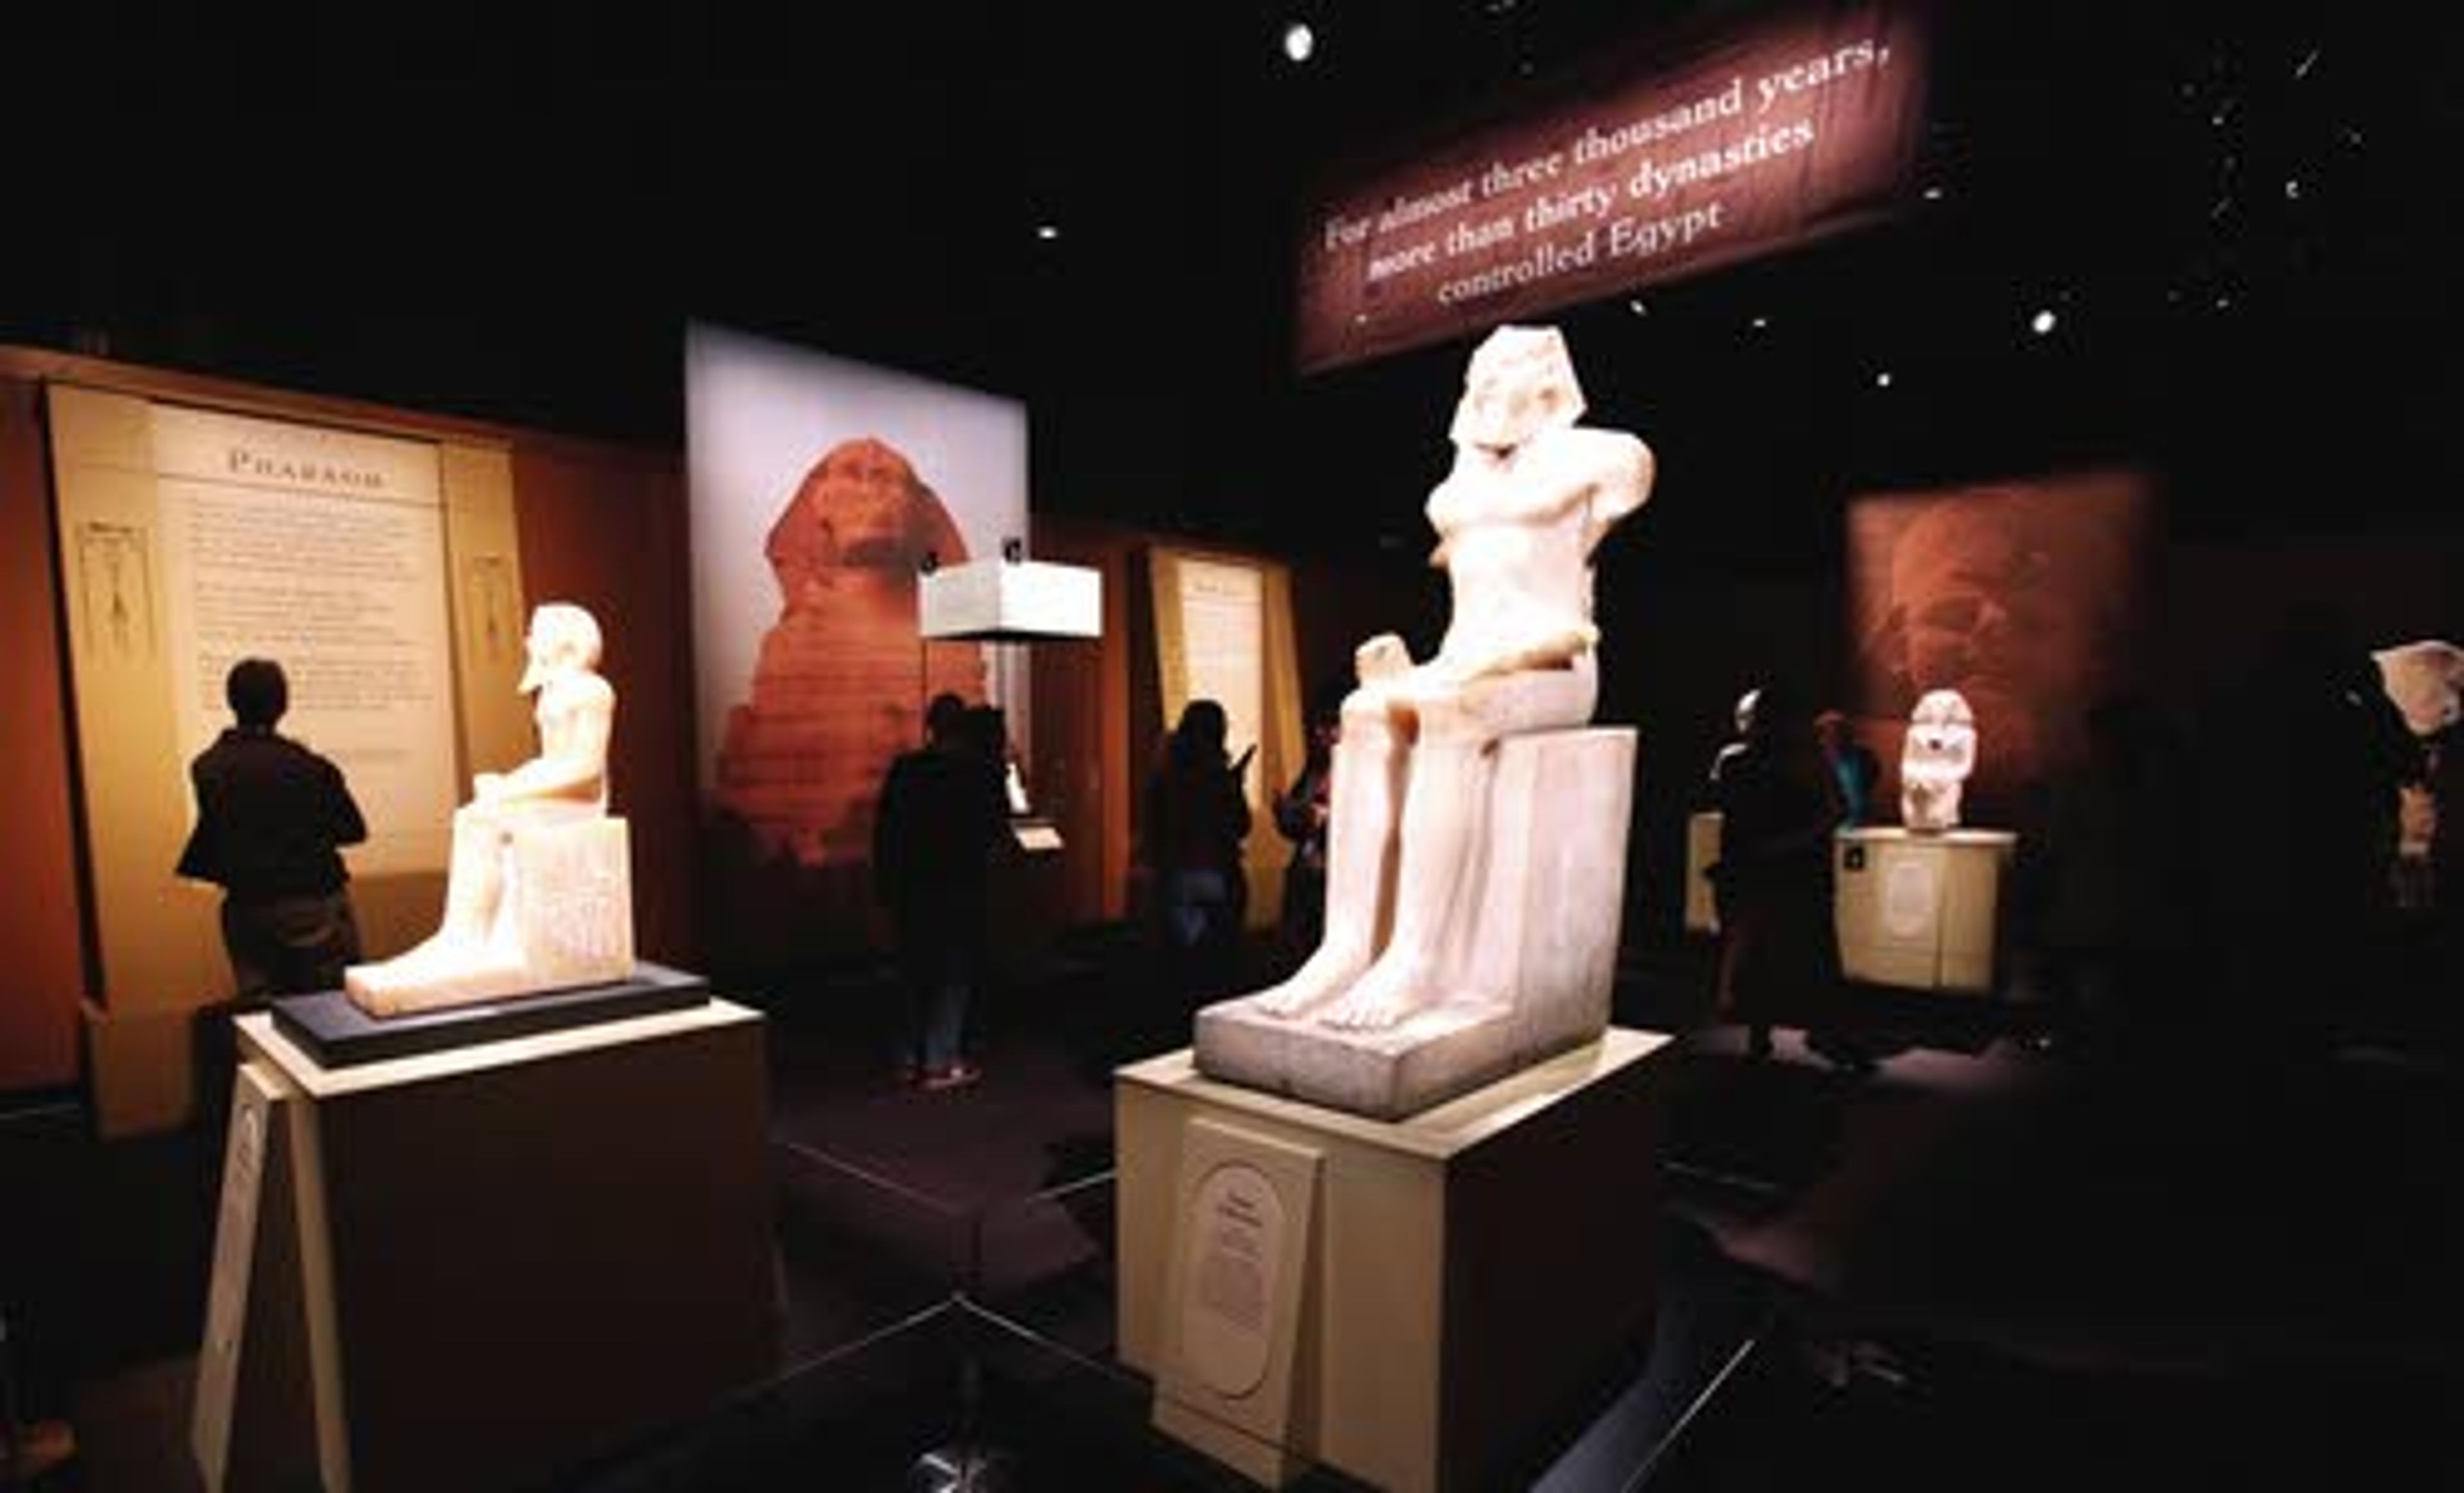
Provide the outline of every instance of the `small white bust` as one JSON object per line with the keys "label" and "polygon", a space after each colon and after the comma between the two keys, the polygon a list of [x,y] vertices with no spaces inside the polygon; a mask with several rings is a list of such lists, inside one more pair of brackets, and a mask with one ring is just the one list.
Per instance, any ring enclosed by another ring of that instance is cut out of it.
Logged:
{"label": "small white bust", "polygon": [[1912,711],[1901,763],[1903,822],[1910,831],[1940,832],[1959,827],[1962,786],[1974,769],[1978,742],[1973,714],[1966,699],[1956,691],[1937,688],[1921,697]]}

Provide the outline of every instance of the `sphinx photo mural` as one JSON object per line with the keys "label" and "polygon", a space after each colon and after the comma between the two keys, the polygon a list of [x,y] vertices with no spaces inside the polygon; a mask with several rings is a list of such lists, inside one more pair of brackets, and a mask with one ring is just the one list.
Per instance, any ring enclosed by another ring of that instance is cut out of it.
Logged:
{"label": "sphinx photo mural", "polygon": [[919,704],[943,690],[979,700],[986,687],[980,648],[971,643],[940,643],[920,650],[915,629],[918,574],[925,555],[948,564],[968,559],[968,546],[947,509],[896,449],[865,436],[839,444],[813,466],[769,533],[764,550],[780,594],[780,613],[764,634],[745,699],[730,708],[716,761],[715,803],[742,823],[760,860],[788,858],[803,867],[859,860],[869,854],[872,803],[889,760],[921,739]]}
{"label": "sphinx photo mural", "polygon": [[[1885,764],[1897,764],[1913,707],[1932,691],[1955,691],[1971,711],[1978,751],[1964,822],[1988,827],[2013,810],[2014,797],[2077,758],[2080,722],[2100,697],[2139,684],[2134,638],[2145,606],[2144,568],[2154,505],[2146,479],[2129,472],[2094,472],[1933,492],[1859,496],[1847,508],[1851,670],[1860,736]],[[1897,801],[1900,784],[1885,780],[1879,801]]]}
{"label": "sphinx photo mural", "polygon": [[873,801],[893,756],[921,742],[924,705],[939,691],[1005,708],[1014,735],[1023,736],[1023,677],[1007,679],[991,650],[970,643],[923,643],[917,632],[917,586],[923,568],[998,552],[1003,538],[1025,538],[1026,422],[1023,405],[703,324],[688,331],[687,376],[700,775],[705,805],[715,954],[722,959],[773,960],[852,947],[864,937]]}

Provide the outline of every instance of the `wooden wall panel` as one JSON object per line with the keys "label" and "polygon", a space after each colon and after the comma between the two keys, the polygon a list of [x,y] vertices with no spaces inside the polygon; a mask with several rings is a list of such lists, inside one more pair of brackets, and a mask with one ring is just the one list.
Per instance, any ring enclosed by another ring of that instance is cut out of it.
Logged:
{"label": "wooden wall panel", "polygon": [[8,832],[0,838],[0,947],[8,950],[7,970],[0,974],[0,1090],[69,1085],[76,1077],[78,1006],[84,984],[70,768],[70,739],[57,619],[55,553],[50,531],[47,464],[38,383],[0,373],[0,645],[9,662],[0,671],[0,801],[8,805]]}
{"label": "wooden wall panel", "polygon": [[1132,703],[1134,644],[1132,579],[1146,538],[1134,532],[1038,515],[1033,525],[1032,551],[1038,560],[1094,568],[1103,577],[1103,637],[1090,642],[1038,646],[1031,654],[1032,730],[1030,799],[1041,811],[1054,818],[1064,838],[1059,917],[1066,923],[1086,924],[1117,919],[1127,914],[1131,872],[1132,815],[1139,775],[1133,765],[1146,759],[1133,751]]}
{"label": "wooden wall panel", "polygon": [[698,858],[693,671],[685,484],[679,460],[671,454],[598,450],[570,443],[517,442],[514,452],[515,486],[520,510],[522,575],[531,604],[569,600],[594,612],[607,639],[603,670],[616,688],[619,703],[611,765],[613,803],[627,820],[633,847],[636,941],[642,957],[697,969],[703,960],[693,872]]}

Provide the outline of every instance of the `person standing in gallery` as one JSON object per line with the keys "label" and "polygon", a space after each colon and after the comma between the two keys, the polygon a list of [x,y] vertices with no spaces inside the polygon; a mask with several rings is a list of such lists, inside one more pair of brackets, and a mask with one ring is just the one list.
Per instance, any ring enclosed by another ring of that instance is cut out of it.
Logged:
{"label": "person standing in gallery", "polygon": [[1341,690],[1323,690],[1311,699],[1306,758],[1299,773],[1272,805],[1277,829],[1294,847],[1286,869],[1279,926],[1281,955],[1293,963],[1315,949],[1323,938],[1327,892],[1327,855],[1331,799],[1332,750],[1340,735]]}
{"label": "person standing in gallery", "polygon": [[1880,761],[1875,753],[1857,738],[1853,724],[1845,714],[1836,709],[1824,711],[1815,718],[1815,736],[1836,786],[1841,814],[1841,827],[1855,827],[1874,823],[1873,801],[1881,777]]}
{"label": "person standing in gallery", "polygon": [[289,704],[287,677],[277,662],[246,657],[230,669],[224,692],[235,722],[189,764],[197,818],[176,867],[180,876],[223,887],[221,927],[241,1006],[255,1006],[271,997],[337,989],[361,952],[360,935],[340,847],[364,842],[367,828],[341,772],[332,761],[275,730]]}
{"label": "person standing in gallery", "polygon": [[891,918],[898,968],[908,1001],[903,1075],[928,1089],[940,1090],[971,1085],[982,1075],[964,1056],[967,1008],[988,962],[991,871],[1008,825],[1000,764],[979,742],[984,727],[958,696],[943,692],[927,707],[927,744],[894,759],[880,793],[873,832],[872,860],[875,894]]}
{"label": "person standing in gallery", "polygon": [[1228,988],[1237,976],[1237,955],[1247,901],[1242,848],[1252,823],[1242,780],[1250,754],[1234,763],[1226,754],[1227,716],[1220,701],[1199,699],[1188,702],[1170,736],[1146,791],[1146,845],[1162,945],[1177,995],[1194,1003]]}
{"label": "person standing in gallery", "polygon": [[1815,737],[1812,716],[1784,686],[1764,687],[1742,752],[1727,759],[1715,792],[1722,818],[1719,858],[1710,871],[1722,893],[1723,1018],[1748,1025],[1749,1054],[1760,1059],[1772,1053],[1772,1026],[1792,1019],[1805,1024],[1808,1044],[1841,1067],[1863,1070],[1873,1064],[1841,1031],[1839,971],[1831,865],[1833,836],[1839,821],[1838,797]]}

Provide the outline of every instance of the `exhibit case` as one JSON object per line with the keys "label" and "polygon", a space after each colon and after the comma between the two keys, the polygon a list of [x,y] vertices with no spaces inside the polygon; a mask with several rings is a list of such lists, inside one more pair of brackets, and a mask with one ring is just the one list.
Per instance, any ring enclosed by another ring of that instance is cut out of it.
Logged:
{"label": "exhibit case", "polygon": [[1894,825],[1839,830],[1835,838],[1836,922],[1843,975],[1854,981],[1921,990],[1984,994],[1994,990],[2002,913],[2002,885],[2016,851],[2015,833],[1969,828],[1924,834]]}

